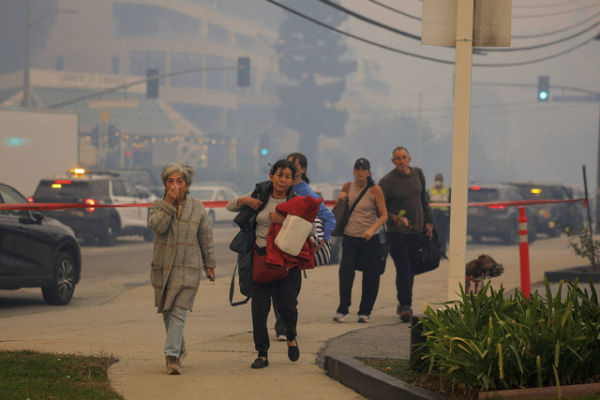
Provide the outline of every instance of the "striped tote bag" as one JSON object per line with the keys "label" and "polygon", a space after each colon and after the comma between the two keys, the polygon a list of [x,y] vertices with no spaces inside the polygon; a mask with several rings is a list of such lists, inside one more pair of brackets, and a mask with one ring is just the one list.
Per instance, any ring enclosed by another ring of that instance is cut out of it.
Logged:
{"label": "striped tote bag", "polygon": [[[330,263],[331,255],[331,245],[330,241],[326,241],[322,247],[314,253],[314,262],[316,266],[326,265]],[[322,240],[324,236],[323,225],[322,220],[317,217],[314,222],[314,225],[317,236],[311,238],[315,244],[315,249]]]}

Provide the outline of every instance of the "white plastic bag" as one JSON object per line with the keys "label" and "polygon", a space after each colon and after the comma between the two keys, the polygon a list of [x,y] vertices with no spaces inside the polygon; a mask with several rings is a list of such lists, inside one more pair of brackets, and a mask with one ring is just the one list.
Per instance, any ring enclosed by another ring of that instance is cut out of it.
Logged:
{"label": "white plastic bag", "polygon": [[295,256],[299,254],[306,240],[313,228],[313,224],[310,222],[300,217],[294,215],[288,214],[285,219],[280,230],[277,235],[274,241],[275,245],[281,250],[286,253]]}

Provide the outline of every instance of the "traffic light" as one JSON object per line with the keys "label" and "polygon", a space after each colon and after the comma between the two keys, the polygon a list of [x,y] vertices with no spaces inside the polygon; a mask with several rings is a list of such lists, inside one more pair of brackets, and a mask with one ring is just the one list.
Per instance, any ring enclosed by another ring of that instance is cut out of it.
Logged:
{"label": "traffic light", "polygon": [[549,99],[549,87],[550,89],[549,80],[549,76],[545,75],[543,76],[538,76],[538,100],[541,101],[548,101]]}
{"label": "traffic light", "polygon": [[238,57],[237,74],[237,83],[239,87],[248,87],[250,84],[250,57]]}
{"label": "traffic light", "polygon": [[268,156],[270,152],[269,147],[269,136],[266,134],[261,134],[259,138],[259,154],[263,157],[264,157]]}
{"label": "traffic light", "polygon": [[148,98],[158,98],[159,81],[157,77],[155,77],[159,75],[159,68],[149,68],[146,70],[147,84],[147,94],[146,92]]}

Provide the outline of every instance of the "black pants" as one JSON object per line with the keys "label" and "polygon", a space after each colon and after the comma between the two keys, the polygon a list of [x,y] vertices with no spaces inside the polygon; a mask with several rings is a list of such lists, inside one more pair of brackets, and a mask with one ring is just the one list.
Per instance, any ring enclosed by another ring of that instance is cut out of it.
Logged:
{"label": "black pants", "polygon": [[448,210],[433,209],[434,227],[437,233],[440,244],[440,250],[442,254],[446,254],[448,241],[449,241],[449,228],[450,218]]}
{"label": "black pants", "polygon": [[362,291],[358,314],[367,316],[371,314],[379,289],[381,268],[379,260],[381,251],[379,238],[378,234],[374,236],[369,240],[344,235],[342,243],[342,256],[339,268],[339,289],[340,301],[337,313],[348,314],[351,303],[351,295],[356,269],[363,270],[362,283]]}
{"label": "black pants", "polygon": [[272,299],[276,302],[278,310],[282,321],[285,326],[285,334],[288,341],[294,340],[297,334],[296,329],[298,316],[297,305],[297,298],[301,288],[301,272],[298,268],[294,268],[289,271],[288,277],[278,281],[266,283],[257,283],[253,282],[253,295],[251,305],[252,313],[253,335],[255,346],[259,357],[267,357],[268,351],[270,344],[267,326],[267,321]]}
{"label": "black pants", "polygon": [[396,232],[388,232],[387,236],[390,254],[394,262],[396,270],[396,278],[397,298],[400,306],[412,307],[412,291],[414,279],[413,269],[412,271],[411,251],[415,246],[415,242],[417,239],[417,234],[412,234]]}

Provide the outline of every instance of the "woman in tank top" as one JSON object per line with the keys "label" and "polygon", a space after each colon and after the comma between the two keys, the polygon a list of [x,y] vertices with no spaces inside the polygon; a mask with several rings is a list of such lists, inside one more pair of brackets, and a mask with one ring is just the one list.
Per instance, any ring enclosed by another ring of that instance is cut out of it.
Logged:
{"label": "woman in tank top", "polygon": [[[355,269],[363,271],[362,284],[362,293],[358,313],[358,322],[368,323],[378,293],[381,270],[381,243],[377,231],[387,221],[387,212],[383,192],[379,186],[375,184],[371,176],[369,160],[360,157],[354,164],[354,182],[349,182],[345,184],[337,200],[339,202],[348,202],[349,209],[356,203],[344,229],[342,243],[342,255],[339,270],[339,290],[340,302],[333,320],[339,322],[343,322],[349,314],[349,308],[351,304],[351,293],[355,275]],[[364,195],[360,196],[364,189]]]}

